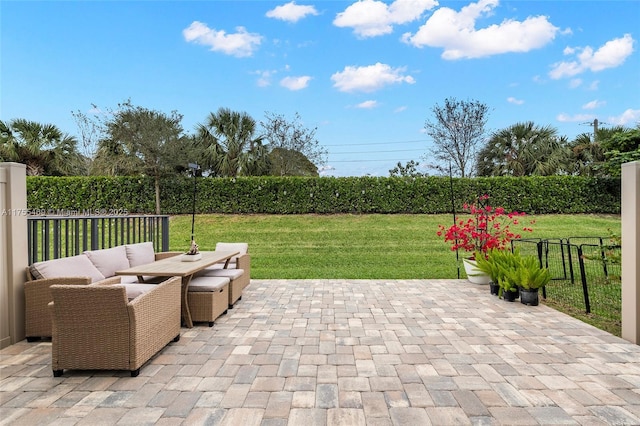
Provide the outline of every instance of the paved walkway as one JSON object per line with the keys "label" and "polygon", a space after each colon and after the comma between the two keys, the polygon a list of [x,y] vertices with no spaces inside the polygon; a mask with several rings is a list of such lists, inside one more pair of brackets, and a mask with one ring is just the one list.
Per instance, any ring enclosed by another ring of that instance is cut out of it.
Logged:
{"label": "paved walkway", "polygon": [[53,378],[50,363],[50,342],[19,343],[0,351],[0,424],[108,425],[361,425],[569,425],[640,425],[640,346],[634,345],[544,306],[533,307],[502,301],[488,294],[488,288],[453,280],[253,280],[240,302],[211,328],[204,325],[182,330],[182,340],[171,344],[142,368],[140,376],[132,379],[127,372],[104,372],[66,371],[62,378]]}

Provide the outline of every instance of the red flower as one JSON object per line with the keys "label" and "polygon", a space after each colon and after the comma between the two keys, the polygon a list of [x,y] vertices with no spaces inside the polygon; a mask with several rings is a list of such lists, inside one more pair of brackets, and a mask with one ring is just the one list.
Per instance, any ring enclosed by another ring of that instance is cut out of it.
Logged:
{"label": "red flower", "polygon": [[[507,214],[503,207],[493,207],[482,203],[490,198],[486,194],[479,197],[476,203],[470,204],[466,203],[462,206],[466,212],[471,215],[468,219],[459,219],[457,223],[448,228],[439,224],[437,235],[441,237],[444,235],[444,242],[451,242],[451,250],[462,250],[472,252],[485,253],[492,248],[506,249],[511,240],[521,238],[521,235],[511,231],[510,227],[521,225],[518,217],[525,216],[525,212],[512,212]],[[532,232],[532,227],[522,227],[523,232]]]}

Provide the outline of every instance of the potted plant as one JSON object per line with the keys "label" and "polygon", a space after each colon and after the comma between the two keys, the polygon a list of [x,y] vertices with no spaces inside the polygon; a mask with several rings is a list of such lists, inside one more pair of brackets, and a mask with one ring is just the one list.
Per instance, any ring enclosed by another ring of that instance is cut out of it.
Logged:
{"label": "potted plant", "polygon": [[503,275],[501,272],[500,264],[505,261],[503,260],[507,255],[507,251],[495,249],[491,249],[486,254],[486,256],[475,256],[476,264],[477,269],[488,276],[490,280],[489,285],[491,294],[495,295],[499,295],[499,282]]}
{"label": "potted plant", "polygon": [[[508,214],[503,207],[493,207],[488,204],[489,195],[482,195],[474,203],[462,205],[468,216],[458,219],[450,228],[439,224],[438,236],[443,237],[445,242],[450,242],[452,251],[464,250],[472,255],[462,260],[469,280],[474,283],[487,284],[491,281],[490,277],[481,273],[476,264],[477,257],[487,257],[487,252],[492,249],[505,250],[511,240],[521,238],[521,234],[514,232],[511,227],[520,227],[520,218],[527,214],[515,211]],[[522,226],[522,232],[532,232],[531,227]]]}
{"label": "potted plant", "polygon": [[498,277],[499,291],[498,296],[504,299],[504,300],[512,302],[519,297],[519,288],[518,283],[520,279],[519,276],[519,265],[521,258],[519,251],[512,252],[504,249],[494,260],[496,263],[498,271]]}
{"label": "potted plant", "polygon": [[540,267],[538,258],[531,256],[526,256],[521,259],[518,268],[520,292],[520,297],[521,303],[536,307],[539,303],[539,289],[543,287],[551,281],[551,275],[548,269]]}

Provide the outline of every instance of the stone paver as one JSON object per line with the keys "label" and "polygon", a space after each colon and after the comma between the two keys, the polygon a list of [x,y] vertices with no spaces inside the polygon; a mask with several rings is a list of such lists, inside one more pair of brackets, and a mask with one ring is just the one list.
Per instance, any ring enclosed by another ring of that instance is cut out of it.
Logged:
{"label": "stone paver", "polygon": [[542,305],[535,307],[505,302],[490,295],[487,288],[455,280],[253,280],[236,306],[213,325],[182,329],[180,342],[171,343],[142,368],[138,378],[119,371],[66,371],[61,378],[52,377],[50,359],[51,341],[21,342],[0,351],[0,425],[87,425],[92,424],[141,425],[323,425],[578,425],[640,424],[640,346],[634,345]]}

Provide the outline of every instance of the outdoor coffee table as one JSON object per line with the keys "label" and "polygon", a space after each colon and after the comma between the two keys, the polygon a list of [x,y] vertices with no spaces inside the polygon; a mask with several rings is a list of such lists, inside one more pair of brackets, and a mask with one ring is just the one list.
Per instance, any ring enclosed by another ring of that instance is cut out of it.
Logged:
{"label": "outdoor coffee table", "polygon": [[194,274],[216,263],[226,261],[239,254],[237,251],[213,251],[209,252],[201,252],[202,258],[195,261],[181,261],[183,255],[178,255],[153,262],[149,264],[141,265],[122,270],[116,272],[117,275],[128,275],[137,276],[139,281],[143,283],[143,276],[168,277],[179,276],[182,280],[181,312],[183,322],[187,328],[192,328],[193,324],[188,305],[188,292],[189,284]]}

